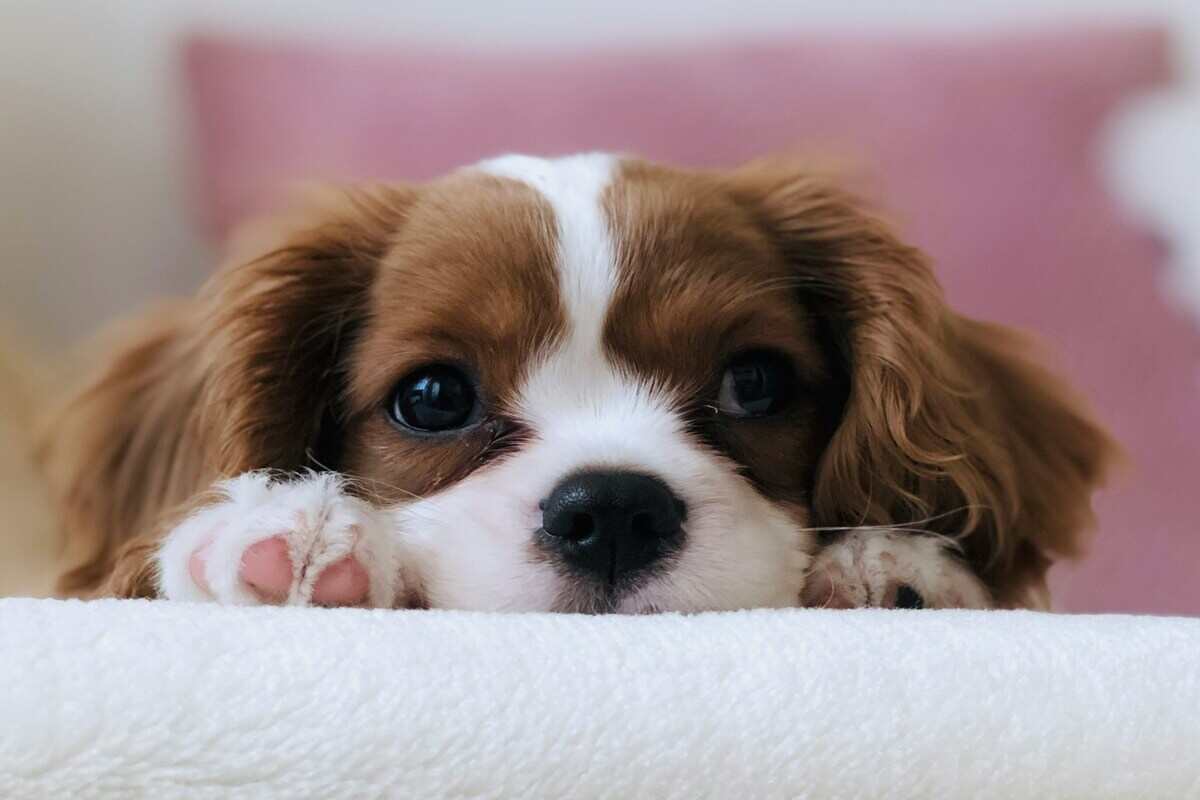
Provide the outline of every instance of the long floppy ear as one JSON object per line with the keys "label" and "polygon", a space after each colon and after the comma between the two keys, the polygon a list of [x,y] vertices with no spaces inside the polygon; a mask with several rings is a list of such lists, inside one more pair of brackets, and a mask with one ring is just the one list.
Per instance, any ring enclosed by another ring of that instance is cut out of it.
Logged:
{"label": "long floppy ear", "polygon": [[41,459],[59,501],[69,554],[76,566],[60,578],[60,593],[94,593],[107,578],[106,592],[133,597],[153,593],[149,559],[163,516],[203,491],[216,478],[260,468],[291,470],[336,462],[339,368],[365,314],[377,264],[401,224],[409,198],[408,190],[382,188],[329,194],[301,215],[256,226],[226,267],[219,270],[197,296],[128,325],[122,342],[83,389],[43,418]]}
{"label": "long floppy ear", "polygon": [[215,442],[214,465],[224,476],[261,468],[292,470],[305,466],[337,468],[338,438],[329,434],[339,421],[339,403],[346,357],[366,319],[370,291],[380,262],[399,231],[412,197],[411,190],[391,187],[338,193],[336,206],[326,203],[283,225],[273,222],[252,232],[247,250],[266,254],[239,258],[213,281],[204,296],[207,375],[202,403],[205,429]]}
{"label": "long floppy ear", "polygon": [[792,165],[758,161],[733,174],[734,191],[750,206],[796,271],[803,299],[824,322],[846,382],[845,407],[817,471],[813,493],[814,524],[825,526],[890,525],[919,528],[957,538],[967,559],[1003,605],[1045,605],[1044,575],[1051,560],[1080,554],[1083,532],[1094,523],[1090,499],[1117,448],[1065,385],[1035,362],[1029,341],[1003,326],[970,320],[949,310],[924,254],[900,241],[886,224],[825,178]]}

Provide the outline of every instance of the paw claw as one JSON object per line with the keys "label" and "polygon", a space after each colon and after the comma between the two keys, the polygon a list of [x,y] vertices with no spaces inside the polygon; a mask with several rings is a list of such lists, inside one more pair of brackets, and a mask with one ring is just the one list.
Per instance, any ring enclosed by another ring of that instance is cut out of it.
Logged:
{"label": "paw claw", "polygon": [[[914,589],[910,586],[906,584],[901,584],[896,589],[895,593],[891,597],[891,607],[905,609],[923,609],[925,605],[923,597]],[[886,600],[884,606],[887,607]]]}

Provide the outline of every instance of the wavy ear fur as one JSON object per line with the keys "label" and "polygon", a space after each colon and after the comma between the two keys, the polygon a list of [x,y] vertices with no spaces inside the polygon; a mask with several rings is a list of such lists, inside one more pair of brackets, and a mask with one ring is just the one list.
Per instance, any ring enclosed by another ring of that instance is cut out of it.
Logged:
{"label": "wavy ear fur", "polygon": [[42,422],[41,462],[57,494],[70,549],[79,551],[78,564],[59,579],[61,593],[104,592],[126,596],[153,594],[149,557],[164,514],[197,495],[215,479],[262,467],[288,470],[334,464],[336,455],[340,367],[363,319],[376,267],[403,218],[409,195],[401,188],[332,193],[304,216],[259,226],[228,266],[218,271],[198,296],[130,324],[121,343],[96,376]]}
{"label": "wavy ear fur", "polygon": [[1037,363],[1028,339],[1002,326],[968,319],[949,310],[924,254],[900,241],[887,225],[827,179],[793,164],[756,162],[733,174],[734,191],[754,212],[797,272],[803,300],[824,321],[846,381],[846,403],[838,426],[820,462],[813,492],[815,526],[889,525],[915,527],[957,538],[966,557],[1003,605],[1044,605],[1044,572],[1052,559],[1080,554],[1082,533],[1094,523],[1089,497],[1117,452],[1114,444],[1068,387]]}

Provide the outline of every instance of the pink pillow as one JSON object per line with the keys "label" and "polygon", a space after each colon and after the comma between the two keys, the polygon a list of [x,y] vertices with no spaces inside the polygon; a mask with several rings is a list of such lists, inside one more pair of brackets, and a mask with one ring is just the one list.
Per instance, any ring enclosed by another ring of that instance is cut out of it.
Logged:
{"label": "pink pillow", "polygon": [[1056,593],[1061,609],[1200,613],[1200,503],[1200,335],[1164,304],[1155,287],[1162,248],[1122,218],[1096,170],[1098,132],[1113,109],[1130,95],[1167,82],[1165,38],[1157,29],[1119,28],[1056,34],[910,39],[811,37],[675,50],[603,52],[577,55],[450,54],[402,46],[384,50],[202,38],[189,43],[186,62],[197,131],[206,221],[215,235],[271,202],[283,184],[302,178],[426,178],[485,156],[510,151],[552,154],[594,149],[625,151],[668,162],[695,165],[725,164],[800,146],[850,155],[880,176],[881,197],[913,239],[934,255],[951,301],[968,313],[1033,329],[1051,342],[1063,369],[1088,396],[1131,454],[1134,467],[1097,500],[1102,526],[1087,561],[1055,570]]}

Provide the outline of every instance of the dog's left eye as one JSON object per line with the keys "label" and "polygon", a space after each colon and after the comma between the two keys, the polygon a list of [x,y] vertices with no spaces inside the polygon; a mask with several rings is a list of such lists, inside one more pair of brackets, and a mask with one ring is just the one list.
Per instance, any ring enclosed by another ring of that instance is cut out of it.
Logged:
{"label": "dog's left eye", "polygon": [[471,381],[458,369],[447,365],[433,365],[416,370],[405,377],[395,389],[388,405],[388,412],[393,421],[408,429],[424,432],[440,432],[461,428],[472,420],[477,403],[476,394]]}
{"label": "dog's left eye", "polygon": [[737,418],[754,418],[767,416],[781,411],[790,398],[792,387],[792,371],[785,357],[778,353],[767,351],[754,351],[738,356],[731,361],[723,374],[718,399],[718,404],[721,412]]}

